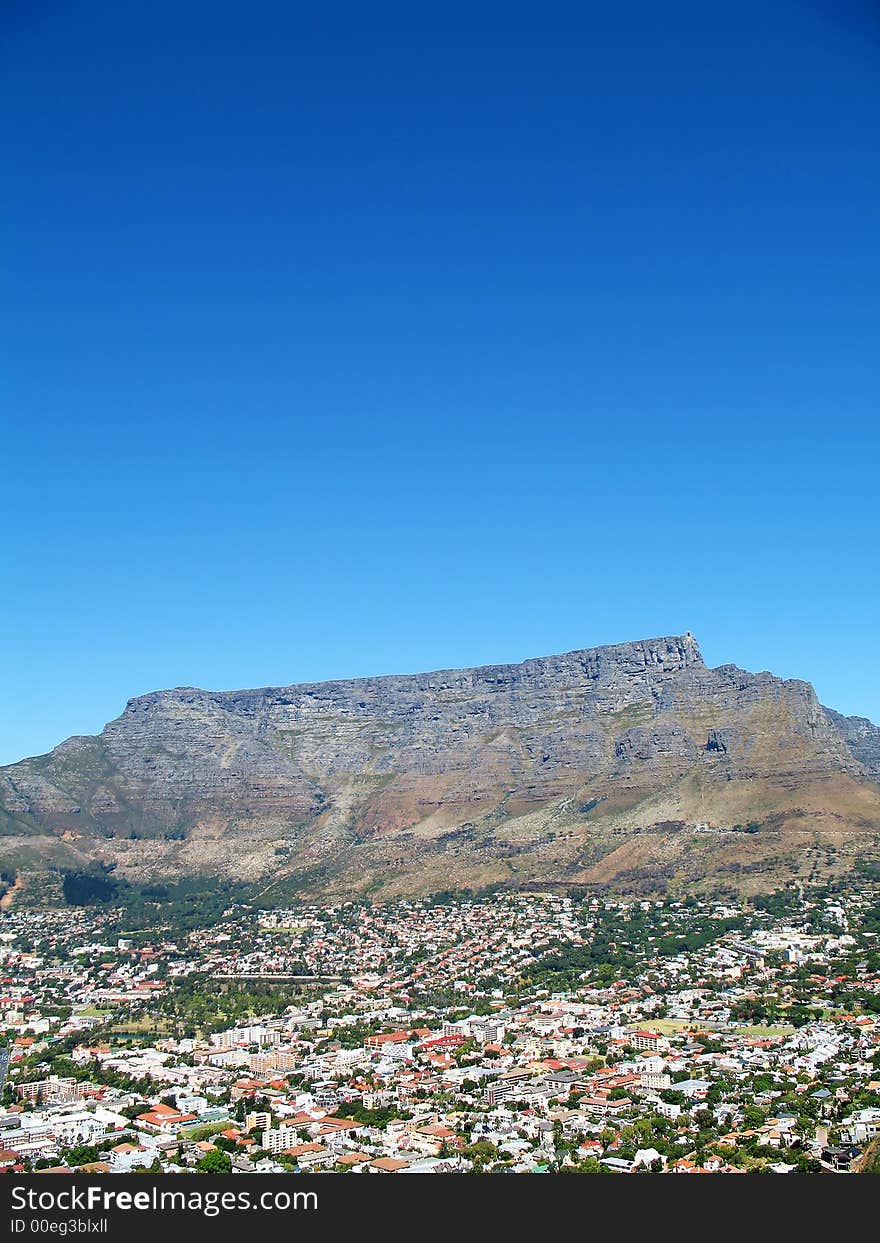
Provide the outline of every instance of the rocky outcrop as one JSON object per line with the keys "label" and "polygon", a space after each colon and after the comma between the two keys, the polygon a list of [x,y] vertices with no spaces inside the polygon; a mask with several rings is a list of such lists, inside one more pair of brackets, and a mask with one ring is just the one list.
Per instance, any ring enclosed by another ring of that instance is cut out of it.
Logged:
{"label": "rocky outcrop", "polygon": [[697,823],[735,834],[737,824],[776,817],[774,833],[803,822],[816,832],[860,833],[867,844],[880,821],[880,792],[877,787],[880,729],[822,708],[809,684],[734,667],[707,668],[692,634],[570,652],[518,664],[228,692],[180,688],[135,698],[96,738],[71,738],[50,754],[0,769],[0,846],[17,867],[77,865],[95,859],[136,879],[201,871],[248,879],[285,875],[307,888],[332,892],[439,889],[438,878],[468,883],[599,880],[621,841],[655,832],[656,825]]}
{"label": "rocky outcrop", "polygon": [[845,741],[852,755],[863,765],[867,772],[880,780],[880,728],[865,718],[856,716],[848,717],[826,707],[825,712]]}

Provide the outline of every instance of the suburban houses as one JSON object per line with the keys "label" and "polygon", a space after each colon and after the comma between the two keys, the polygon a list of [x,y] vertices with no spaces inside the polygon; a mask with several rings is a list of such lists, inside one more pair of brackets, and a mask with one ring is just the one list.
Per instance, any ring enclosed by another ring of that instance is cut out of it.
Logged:
{"label": "suburban houses", "polygon": [[119,911],[90,908],[3,912],[0,934],[0,1012],[9,1059],[0,1111],[0,1170],[42,1172],[83,1167],[104,1172],[353,1173],[547,1172],[632,1173],[852,1172],[880,1133],[880,904],[876,882],[866,879],[841,893],[788,891],[764,901],[637,899],[528,893],[451,894],[373,906],[360,902],[266,911],[234,904],[214,926],[174,934],[172,929],[125,929]]}

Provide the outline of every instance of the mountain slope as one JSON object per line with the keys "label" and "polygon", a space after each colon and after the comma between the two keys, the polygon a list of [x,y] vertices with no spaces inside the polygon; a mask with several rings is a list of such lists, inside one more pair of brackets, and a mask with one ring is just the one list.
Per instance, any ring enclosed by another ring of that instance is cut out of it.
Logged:
{"label": "mountain slope", "polygon": [[49,754],[0,769],[0,860],[25,872],[115,865],[122,875],[138,880],[202,873],[285,884],[322,894],[401,893],[493,883],[610,884],[636,891],[695,883],[762,889],[790,876],[817,876],[845,869],[858,855],[880,855],[880,729],[822,708],[809,684],[725,666],[708,669],[691,634],[570,652],[512,665],[231,692],[176,689],[135,698],[96,738],[71,738]]}

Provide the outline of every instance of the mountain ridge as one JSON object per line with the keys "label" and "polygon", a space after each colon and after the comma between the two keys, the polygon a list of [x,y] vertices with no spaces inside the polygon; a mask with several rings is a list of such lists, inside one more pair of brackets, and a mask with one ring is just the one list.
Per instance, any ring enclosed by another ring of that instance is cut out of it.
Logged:
{"label": "mountain ridge", "polygon": [[663,636],[576,649],[522,660],[461,667],[447,667],[416,672],[405,672],[337,678],[282,684],[269,684],[254,688],[235,688],[223,690],[211,690],[194,686],[178,686],[144,693],[127,700],[126,707],[157,696],[190,693],[218,698],[244,696],[312,687],[329,687],[404,680],[416,682],[429,678],[450,676],[465,677],[470,675],[509,671],[548,664],[553,661],[581,657],[602,656],[629,649],[658,649],[663,645],[680,645],[684,651],[693,652],[693,663],[705,665],[697,640],[689,631],[680,636]]}
{"label": "mountain ridge", "polygon": [[688,632],[501,664],[228,691],[181,687],[134,696],[98,736],[75,735],[46,754],[0,768],[0,861],[22,874],[107,867],[135,880],[202,874],[252,880],[278,876],[302,892],[321,894],[415,893],[454,884],[610,885],[649,891],[691,884],[755,888],[804,875],[833,874],[880,850],[880,728],[821,706],[810,683],[732,666],[706,667],[695,637]]}

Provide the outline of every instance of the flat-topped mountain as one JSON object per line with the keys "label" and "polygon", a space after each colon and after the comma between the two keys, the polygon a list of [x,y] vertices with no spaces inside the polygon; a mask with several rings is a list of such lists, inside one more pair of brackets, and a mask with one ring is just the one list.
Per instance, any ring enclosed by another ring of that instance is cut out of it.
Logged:
{"label": "flat-topped mountain", "polygon": [[400,894],[491,884],[606,885],[646,892],[690,883],[764,890],[789,877],[816,878],[850,868],[858,857],[880,857],[880,728],[821,707],[809,683],[746,672],[732,665],[707,668],[693,635],[685,634],[488,667],[225,692],[180,688],[135,698],[97,737],[72,737],[48,754],[0,769],[0,864],[22,876],[115,867],[117,874],[138,882],[206,873],[317,895]]}

